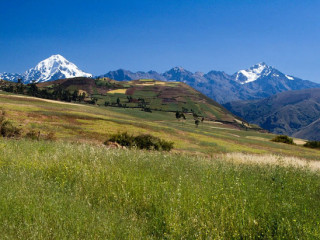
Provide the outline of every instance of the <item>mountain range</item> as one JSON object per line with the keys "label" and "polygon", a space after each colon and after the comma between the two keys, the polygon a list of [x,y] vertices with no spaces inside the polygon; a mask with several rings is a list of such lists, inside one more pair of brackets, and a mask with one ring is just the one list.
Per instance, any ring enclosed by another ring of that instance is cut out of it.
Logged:
{"label": "mountain range", "polygon": [[[296,90],[312,88],[320,88],[320,84],[298,78],[281,72],[275,68],[270,66],[265,63],[259,63],[247,69],[239,71],[231,75],[221,71],[211,71],[207,73],[196,72],[192,72],[180,67],[175,67],[163,73],[159,73],[155,71],[141,72],[143,71],[133,72],[122,69],[111,71],[98,77],[107,77],[119,81],[124,81],[142,79],[152,79],[166,81],[176,81],[185,83],[220,103],[226,103],[232,101],[243,100],[262,99],[278,93],[292,90]],[[42,61],[33,68],[20,75],[15,73],[11,74],[7,73],[0,74],[0,79],[12,81],[17,81],[20,77],[25,83],[36,82],[43,82],[66,78],[79,77],[92,77],[91,74],[83,72],[74,64],[70,62],[60,55],[54,55]]]}
{"label": "mountain range", "polygon": [[293,91],[289,91],[277,94],[264,99],[247,101],[240,101],[224,104],[225,107],[233,113],[243,118],[248,122],[257,124],[263,128],[277,134],[283,134],[305,139],[320,141],[320,88],[308,89]]}
{"label": "mountain range", "polygon": [[176,67],[163,73],[158,73],[154,71],[144,72],[132,72],[127,70],[121,69],[115,71],[111,71],[101,76],[106,77],[120,81],[134,80],[135,79],[150,78],[158,80],[183,82],[187,84],[220,103],[224,103],[232,101],[241,100],[261,99],[272,95],[278,93],[286,91],[320,87],[320,84],[298,78],[281,72],[275,68],[263,63],[259,63],[245,70],[241,70],[232,75],[226,73],[221,71],[211,71],[205,74],[200,72],[191,72],[181,67]]}

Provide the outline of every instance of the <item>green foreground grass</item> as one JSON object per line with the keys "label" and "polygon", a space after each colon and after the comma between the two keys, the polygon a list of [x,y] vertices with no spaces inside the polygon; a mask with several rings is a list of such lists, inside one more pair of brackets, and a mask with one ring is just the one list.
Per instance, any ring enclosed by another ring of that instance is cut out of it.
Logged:
{"label": "green foreground grass", "polygon": [[207,158],[186,156],[180,154],[151,152],[128,150],[111,150],[104,147],[85,144],[75,144],[63,142],[48,142],[25,140],[10,140],[0,139],[0,231],[2,239],[320,239],[320,174],[307,169],[269,165],[244,165],[223,161],[222,157]]}

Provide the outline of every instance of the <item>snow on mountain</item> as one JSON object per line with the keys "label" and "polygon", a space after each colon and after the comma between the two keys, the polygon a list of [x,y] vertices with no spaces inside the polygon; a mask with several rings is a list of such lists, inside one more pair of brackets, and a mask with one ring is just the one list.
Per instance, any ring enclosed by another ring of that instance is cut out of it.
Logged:
{"label": "snow on mountain", "polygon": [[269,66],[264,63],[259,63],[246,70],[241,70],[237,72],[235,76],[235,80],[241,84],[243,84],[255,81],[262,76],[267,76],[271,73],[272,67]]}
{"label": "snow on mountain", "polygon": [[25,72],[23,78],[25,83],[29,83],[33,81],[38,82],[42,82],[51,81],[64,78],[81,77],[92,77],[92,75],[88,73],[82,71],[74,64],[65,59],[62,55],[56,54],[58,55],[53,55],[37,64],[36,67],[32,68]]}
{"label": "snow on mountain", "polygon": [[294,80],[294,78],[288,75],[285,75],[286,78],[290,80]]}
{"label": "snow on mountain", "polygon": [[0,79],[1,79],[9,81],[17,82],[20,77],[21,79],[24,77],[20,74],[14,73],[9,73],[3,72],[5,73],[0,73]]}

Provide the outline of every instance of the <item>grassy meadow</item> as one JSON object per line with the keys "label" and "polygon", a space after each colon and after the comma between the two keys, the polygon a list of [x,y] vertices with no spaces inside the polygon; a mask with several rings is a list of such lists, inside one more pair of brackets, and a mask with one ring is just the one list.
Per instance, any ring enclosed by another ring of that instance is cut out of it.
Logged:
{"label": "grassy meadow", "polygon": [[[25,131],[36,130],[44,134],[54,132],[58,140],[52,141],[21,139],[17,140],[0,138],[0,239],[320,239],[320,181],[319,150],[305,148],[300,145],[288,145],[270,141],[275,135],[251,131],[240,130],[231,125],[212,121],[205,121],[196,128],[192,116],[187,115],[187,120],[176,120],[174,113],[158,112],[147,113],[140,110],[66,103],[9,94],[0,92],[0,105],[7,113],[7,118]],[[112,134],[124,131],[131,134],[146,133],[174,142],[174,150],[168,153],[136,150],[108,148],[102,144]]]}
{"label": "grassy meadow", "polygon": [[222,155],[211,158],[168,153],[115,149],[111,150],[97,145],[23,140],[0,140],[0,230],[2,239],[320,239],[320,174],[307,168],[285,167],[279,165],[241,164],[224,159]]}

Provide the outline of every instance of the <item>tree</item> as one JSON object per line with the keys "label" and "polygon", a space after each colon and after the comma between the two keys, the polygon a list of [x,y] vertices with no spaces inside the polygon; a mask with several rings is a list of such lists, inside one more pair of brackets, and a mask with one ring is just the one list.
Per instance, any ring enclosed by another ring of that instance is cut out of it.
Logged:
{"label": "tree", "polygon": [[79,94],[79,91],[77,90],[75,90],[72,95],[72,100],[75,101],[79,100],[79,96],[78,98]]}
{"label": "tree", "polygon": [[197,126],[198,128],[198,126],[200,122],[197,118],[195,121],[196,128]]}
{"label": "tree", "polygon": [[118,106],[119,104],[120,106],[120,98],[118,97],[116,101]]}
{"label": "tree", "polygon": [[175,115],[177,120],[178,118],[178,121],[181,117],[180,112],[178,111],[177,110]]}

